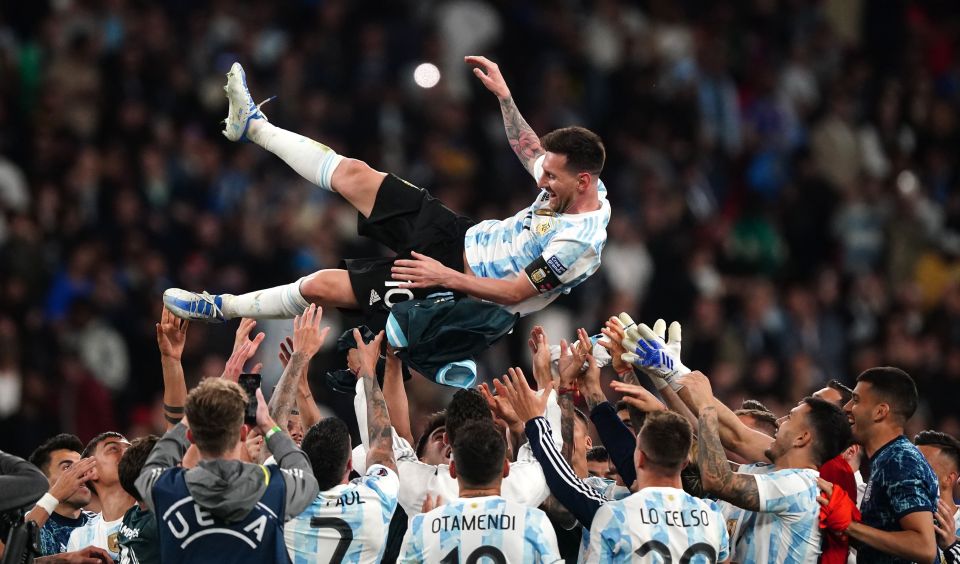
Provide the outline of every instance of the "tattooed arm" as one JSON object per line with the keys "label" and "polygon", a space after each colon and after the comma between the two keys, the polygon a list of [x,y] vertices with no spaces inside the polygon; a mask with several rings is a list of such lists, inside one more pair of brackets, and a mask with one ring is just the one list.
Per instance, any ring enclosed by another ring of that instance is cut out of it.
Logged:
{"label": "tattooed arm", "polygon": [[545,153],[538,136],[524,119],[517,108],[497,64],[482,56],[469,56],[464,59],[466,63],[474,66],[473,72],[489,91],[496,95],[499,100],[506,134],[511,147],[527,171],[533,176],[535,160]]}
{"label": "tattooed arm", "polygon": [[376,373],[376,365],[384,334],[383,330],[369,343],[364,343],[359,331],[355,330],[355,337],[360,358],[360,373],[367,405],[367,421],[369,444],[366,460],[368,468],[375,464],[380,464],[396,472],[397,467],[393,449],[393,438],[391,422],[387,404],[377,380]]}
{"label": "tattooed arm", "polygon": [[735,473],[731,469],[720,440],[718,416],[716,407],[711,405],[700,409],[698,421],[699,431],[698,436],[699,440],[697,458],[704,490],[716,495],[721,499],[739,507],[752,511],[760,511],[759,491],[756,477],[752,475]]}
{"label": "tattooed arm", "polygon": [[310,357],[298,351],[294,351],[273,392],[267,408],[271,416],[282,429],[286,429],[290,414],[297,402],[297,397],[300,380],[305,379],[305,374],[309,365]]}

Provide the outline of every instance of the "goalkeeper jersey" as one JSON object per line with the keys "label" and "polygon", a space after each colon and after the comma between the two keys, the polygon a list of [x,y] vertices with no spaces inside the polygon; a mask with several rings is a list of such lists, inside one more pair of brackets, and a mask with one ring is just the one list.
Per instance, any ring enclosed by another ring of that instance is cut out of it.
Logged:
{"label": "goalkeeper jersey", "polygon": [[496,495],[454,500],[431,511],[414,517],[407,532],[398,562],[435,564],[469,562],[487,562],[527,564],[561,562],[555,532],[545,513],[536,508],[526,507]]}

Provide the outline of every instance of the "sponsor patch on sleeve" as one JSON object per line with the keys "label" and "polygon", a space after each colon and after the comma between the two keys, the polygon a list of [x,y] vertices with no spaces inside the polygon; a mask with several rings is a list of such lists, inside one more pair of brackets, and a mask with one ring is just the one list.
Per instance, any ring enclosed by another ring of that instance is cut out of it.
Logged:
{"label": "sponsor patch on sleeve", "polygon": [[545,261],[543,257],[539,257],[530,263],[525,269],[526,274],[537,290],[541,293],[552,290],[562,285],[553,267],[548,265],[547,261]]}
{"label": "sponsor patch on sleeve", "polygon": [[555,255],[547,259],[546,263],[552,272],[558,277],[565,273],[567,270],[563,265],[558,257]]}

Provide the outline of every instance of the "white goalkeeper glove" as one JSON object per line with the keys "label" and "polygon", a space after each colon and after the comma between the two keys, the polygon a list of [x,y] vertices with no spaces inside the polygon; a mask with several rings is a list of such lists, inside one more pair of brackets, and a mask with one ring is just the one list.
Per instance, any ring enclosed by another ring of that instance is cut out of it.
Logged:
{"label": "white goalkeeper glove", "polygon": [[621,345],[628,351],[622,355],[622,359],[638,367],[650,376],[659,391],[668,385],[675,391],[679,391],[683,386],[676,381],[679,377],[690,372],[690,369],[683,365],[680,359],[682,336],[681,325],[675,321],[669,325],[669,339],[665,341],[667,326],[664,320],[658,319],[652,330],[644,324],[636,325],[628,315],[621,313],[620,320],[625,326],[625,337]]}

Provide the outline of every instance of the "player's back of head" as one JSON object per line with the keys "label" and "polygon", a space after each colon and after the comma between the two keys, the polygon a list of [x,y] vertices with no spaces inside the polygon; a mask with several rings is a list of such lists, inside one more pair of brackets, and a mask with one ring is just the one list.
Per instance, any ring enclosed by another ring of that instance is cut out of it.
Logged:
{"label": "player's back of head", "polygon": [[301,448],[307,455],[321,491],[326,491],[341,483],[347,470],[347,464],[351,454],[351,441],[348,427],[342,420],[336,417],[327,417],[316,424],[308,430],[301,444]]}
{"label": "player's back of head", "polygon": [[668,475],[678,474],[687,461],[692,441],[692,430],[690,424],[681,416],[676,413],[668,411],[655,411],[647,414],[644,424],[638,433],[637,448],[642,451],[645,456],[645,467],[661,474]]}
{"label": "player's back of head", "polygon": [[858,376],[857,382],[870,383],[872,392],[882,402],[887,403],[899,423],[904,423],[912,417],[918,406],[918,392],[914,380],[904,371],[895,367],[886,366],[870,368],[866,370]]}
{"label": "player's back of head", "polygon": [[488,487],[498,483],[503,475],[506,446],[505,441],[493,421],[478,420],[465,423],[458,432],[452,447],[453,460],[458,478],[464,486],[475,488]]}
{"label": "player's back of head", "polygon": [[460,389],[454,395],[446,409],[445,430],[449,444],[453,445],[459,431],[467,422],[479,420],[492,422],[492,415],[489,407],[485,400],[477,389]]}
{"label": "player's back of head", "polygon": [[802,400],[809,407],[809,411],[806,416],[808,425],[814,432],[813,451],[818,466],[837,456],[842,452],[853,442],[852,431],[848,418],[841,408],[833,403],[822,399],[811,397],[807,397]]}
{"label": "player's back of head", "polygon": [[919,447],[924,446],[935,447],[939,450],[943,458],[947,460],[952,466],[952,471],[960,471],[960,441],[948,434],[943,432],[932,430],[924,430],[917,434],[914,439],[914,444]]}
{"label": "player's back of head", "polygon": [[577,126],[572,126],[555,130],[543,136],[540,143],[543,149],[549,152],[566,156],[567,168],[573,173],[586,172],[595,175],[599,175],[603,168],[606,156],[605,147],[600,137],[595,133],[585,128]]}
{"label": "player's back of head", "polygon": [[141,472],[148,456],[159,439],[157,435],[149,435],[134,440],[122,456],[118,464],[118,476],[121,487],[137,501],[142,501],[140,494],[136,487],[135,483]]}
{"label": "player's back of head", "polygon": [[237,383],[221,378],[209,378],[204,380],[188,395],[185,407],[185,413],[188,419],[193,442],[203,454],[213,457],[223,455],[239,442],[247,400],[246,393]]}

